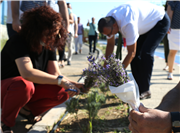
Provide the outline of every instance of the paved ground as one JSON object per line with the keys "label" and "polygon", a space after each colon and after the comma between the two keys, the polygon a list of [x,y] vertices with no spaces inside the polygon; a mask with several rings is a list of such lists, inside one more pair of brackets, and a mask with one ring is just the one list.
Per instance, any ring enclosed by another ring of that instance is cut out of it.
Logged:
{"label": "paved ground", "polygon": [[[140,101],[147,107],[151,108],[155,108],[160,102],[163,96],[180,81],[180,68],[176,63],[174,67],[175,68],[174,75],[174,79],[172,80],[167,80],[167,72],[162,70],[165,65],[165,61],[161,58],[157,57],[155,57],[154,67],[152,76],[150,89],[152,93],[152,98],[150,99]],[[52,126],[59,118],[60,116],[64,114],[65,108],[66,108],[64,104],[62,104],[52,109],[45,114],[42,120],[34,125],[29,124],[24,120],[19,117],[18,118],[15,127],[13,127],[14,133],[27,133],[25,132],[32,133],[45,133],[47,132],[47,128]],[[79,80],[81,76],[82,70],[88,66],[86,58],[88,55],[88,47],[84,45],[83,50],[81,55],[73,55],[73,60],[72,58],[71,66],[67,66],[67,65],[63,68],[61,70],[62,73],[72,80],[78,81]],[[122,50],[123,54],[123,58],[124,58],[127,52]],[[129,67],[128,67],[126,71],[131,72]],[[97,53],[94,55],[97,56]],[[80,81],[83,82],[83,80]]]}

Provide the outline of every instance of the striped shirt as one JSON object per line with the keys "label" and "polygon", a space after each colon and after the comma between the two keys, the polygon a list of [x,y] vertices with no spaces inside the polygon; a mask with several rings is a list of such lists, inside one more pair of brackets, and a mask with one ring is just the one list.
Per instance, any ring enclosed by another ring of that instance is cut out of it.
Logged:
{"label": "striped shirt", "polygon": [[55,0],[22,0],[21,7],[21,9],[23,12],[31,9],[36,7],[43,6],[47,3],[49,5],[52,7],[55,5]]}
{"label": "striped shirt", "polygon": [[180,1],[169,1],[168,3],[171,7],[172,12],[173,10],[173,14],[171,24],[171,28],[174,29],[180,29]]}

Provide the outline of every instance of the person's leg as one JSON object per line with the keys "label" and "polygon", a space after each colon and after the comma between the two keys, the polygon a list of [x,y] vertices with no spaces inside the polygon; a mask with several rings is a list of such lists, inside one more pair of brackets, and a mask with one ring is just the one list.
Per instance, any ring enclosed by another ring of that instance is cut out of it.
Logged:
{"label": "person's leg", "polygon": [[79,36],[73,40],[75,40],[75,54],[79,53],[78,52],[78,48]]}
{"label": "person's leg", "polygon": [[173,67],[175,59],[175,56],[177,52],[177,50],[170,50],[169,52],[168,59],[169,73],[172,73],[173,71]]}
{"label": "person's leg", "polygon": [[1,81],[1,108],[2,106],[1,120],[4,124],[10,127],[14,126],[15,124],[15,120],[20,110],[31,98],[35,91],[34,84],[31,82],[24,79],[20,76],[17,77],[5,79]]}
{"label": "person's leg", "polygon": [[68,93],[64,91],[66,90],[65,89],[59,86],[55,85],[49,85],[46,84],[42,85],[36,85],[35,88],[36,90],[30,101],[29,101],[27,105],[29,109],[30,109],[33,114],[33,115],[37,116],[50,109],[53,107],[58,105],[66,101],[69,97]]}
{"label": "person's leg", "polygon": [[97,35],[93,36],[94,45],[93,49],[93,53],[95,53],[97,40]]}
{"label": "person's leg", "polygon": [[73,43],[74,39],[72,38],[74,38],[71,34],[70,38],[70,42],[66,44],[68,44],[68,55],[67,64],[70,65],[70,62],[72,58],[72,53],[73,45],[74,41]]}
{"label": "person's leg", "polygon": [[89,42],[89,51],[91,54],[92,45],[92,41],[93,39],[91,35],[88,36]]}
{"label": "person's leg", "polygon": [[145,39],[146,41],[147,34],[144,34],[140,36],[139,37],[137,41],[136,54],[130,65],[131,65],[131,70],[134,77],[138,85],[139,86],[140,86],[141,80],[140,76],[141,70],[141,55],[142,47],[144,43]]}
{"label": "person's leg", "polygon": [[83,52],[82,51],[83,40],[81,39],[83,39],[83,35],[79,35],[79,53]]}
{"label": "person's leg", "polygon": [[58,50],[59,56],[59,62],[60,64],[59,65],[63,67],[64,67],[64,58],[65,48],[61,49],[63,50]]}
{"label": "person's leg", "polygon": [[150,30],[147,34],[146,40],[144,42],[142,46],[140,57],[141,58],[140,67],[139,65],[141,72],[139,73],[140,77],[140,82],[139,84],[140,94],[149,90],[150,85],[150,81],[152,73],[154,58],[154,54],[155,50],[158,46],[166,34],[169,28],[170,23],[169,18],[166,13],[164,18],[155,25],[153,29]]}
{"label": "person's leg", "polygon": [[162,70],[168,70],[168,63],[167,65],[168,61],[169,47],[168,39],[167,38],[167,33],[163,39],[164,48],[164,52],[165,60],[166,65],[164,69]]}
{"label": "person's leg", "polygon": [[13,30],[12,25],[13,24],[7,24],[6,23],[8,36],[9,38],[15,34],[17,34],[17,32]]}
{"label": "person's leg", "polygon": [[179,36],[180,34],[180,30],[178,29],[171,29],[170,35],[169,33],[168,35],[169,47],[170,51],[168,57],[168,62],[169,70],[168,79],[171,80],[173,79],[173,73],[172,75],[174,62],[175,60],[175,56],[178,50],[180,50],[180,40]]}

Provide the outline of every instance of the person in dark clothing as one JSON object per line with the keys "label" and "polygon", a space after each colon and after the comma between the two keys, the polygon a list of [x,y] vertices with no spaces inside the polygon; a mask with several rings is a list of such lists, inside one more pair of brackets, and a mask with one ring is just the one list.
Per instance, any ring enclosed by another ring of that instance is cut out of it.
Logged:
{"label": "person in dark clothing", "polygon": [[95,23],[95,19],[93,16],[92,20],[92,24],[91,22],[90,24],[88,20],[87,26],[89,26],[90,27],[88,35],[89,43],[89,54],[92,54],[92,49],[91,51],[92,47],[92,40],[94,44],[93,51],[93,53],[95,53],[97,40],[99,37],[96,24]]}

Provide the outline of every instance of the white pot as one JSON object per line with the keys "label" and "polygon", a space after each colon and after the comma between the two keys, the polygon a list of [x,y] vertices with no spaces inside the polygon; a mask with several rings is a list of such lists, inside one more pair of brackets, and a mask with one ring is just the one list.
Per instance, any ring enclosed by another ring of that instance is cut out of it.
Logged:
{"label": "white pot", "polygon": [[134,110],[139,111],[139,109],[138,109],[140,104],[139,97],[139,90],[135,80],[134,79],[132,75],[133,74],[129,74],[131,81],[128,82],[124,84],[117,87],[111,86],[109,86],[110,90],[113,94],[115,94],[124,102],[128,103]]}

